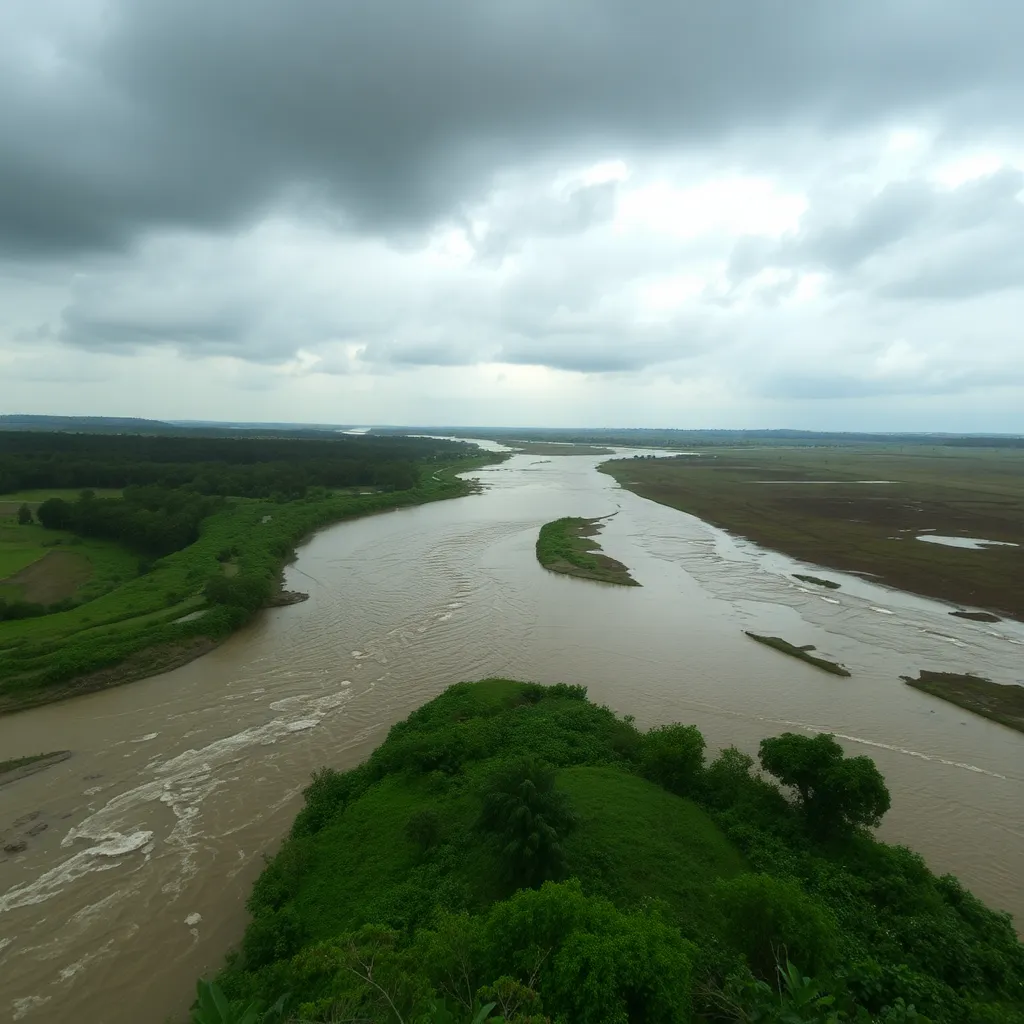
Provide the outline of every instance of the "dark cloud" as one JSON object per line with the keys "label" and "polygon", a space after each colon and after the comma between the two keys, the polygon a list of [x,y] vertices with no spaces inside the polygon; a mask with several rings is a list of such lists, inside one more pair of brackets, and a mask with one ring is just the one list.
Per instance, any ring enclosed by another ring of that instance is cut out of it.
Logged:
{"label": "dark cloud", "polygon": [[[949,130],[997,128],[1017,120],[1022,99],[1024,8],[1007,0],[905,0],[829,4],[814,0],[717,0],[713,3],[612,0],[435,0],[234,0],[112,0],[101,9],[83,0],[48,0],[19,22],[18,9],[3,15],[0,49],[0,242],[5,249],[30,254],[119,246],[154,224],[187,224],[216,228],[244,221],[280,200],[334,207],[355,227],[387,231],[415,230],[482,194],[498,169],[549,154],[607,155],[608,151],[701,145],[745,133],[769,134],[783,159],[787,129],[806,128],[826,134],[892,117],[934,116]],[[848,242],[848,261],[887,235],[883,222],[865,222]]]}

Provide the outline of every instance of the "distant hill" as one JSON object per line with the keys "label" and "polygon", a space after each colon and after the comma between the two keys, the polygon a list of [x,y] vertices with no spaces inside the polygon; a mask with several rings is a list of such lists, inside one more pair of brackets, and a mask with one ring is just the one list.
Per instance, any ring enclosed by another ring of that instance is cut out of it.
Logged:
{"label": "distant hill", "polygon": [[134,417],[74,416],[63,416],[16,414],[0,415],[0,430],[66,431],[88,433],[106,432],[135,433],[165,432],[175,430],[172,425],[163,421]]}

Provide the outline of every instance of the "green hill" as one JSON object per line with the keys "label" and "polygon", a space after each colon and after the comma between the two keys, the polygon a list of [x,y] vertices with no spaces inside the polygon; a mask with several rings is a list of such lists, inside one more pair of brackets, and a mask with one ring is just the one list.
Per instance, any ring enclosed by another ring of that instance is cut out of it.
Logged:
{"label": "green hill", "polygon": [[786,734],[761,744],[761,767],[785,784],[786,793],[754,772],[752,759],[732,748],[707,764],[703,738],[693,726],[671,725],[645,733],[586,699],[585,688],[488,680],[457,685],[397,724],[367,762],[350,772],[317,772],[287,840],[256,882],[248,904],[253,921],[213,987],[201,982],[195,1022],[234,1021],[514,1022],[518,1024],[707,1021],[933,1022],[992,1024],[1024,1021],[1024,952],[1007,917],[987,909],[949,876],[936,878],[911,851],[878,843],[868,831],[888,809],[888,791],[870,758],[847,757],[831,737]]}

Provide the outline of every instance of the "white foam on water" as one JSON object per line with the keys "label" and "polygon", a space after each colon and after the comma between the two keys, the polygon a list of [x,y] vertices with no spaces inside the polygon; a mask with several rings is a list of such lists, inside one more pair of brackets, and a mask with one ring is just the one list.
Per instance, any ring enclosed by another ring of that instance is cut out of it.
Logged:
{"label": "white foam on water", "polygon": [[122,862],[121,858],[141,849],[154,833],[142,830],[128,834],[113,833],[95,837],[74,829],[62,842],[62,846],[67,846],[72,838],[100,838],[96,845],[75,854],[32,881],[8,890],[0,899],[0,913],[26,906],[42,903],[60,893],[66,885],[89,872],[110,870],[119,866]]}
{"label": "white foam on water", "polygon": [[456,601],[447,604],[447,608],[452,609],[456,609],[460,608],[464,606],[464,602]]}
{"label": "white foam on water", "polygon": [[101,957],[109,951],[115,940],[110,938],[104,945],[93,951],[86,954],[76,961],[60,970],[58,978],[60,982],[68,982],[91,962]]}
{"label": "white foam on water", "polygon": [[842,603],[837,599],[832,598],[819,595],[820,600],[826,603],[837,605]]}
{"label": "white foam on water", "polygon": [[45,996],[33,995],[26,997],[12,1000],[13,1020],[17,1021],[23,1018],[29,1013],[49,1001],[51,997]]}
{"label": "white foam on water", "polygon": [[452,612],[442,613],[442,614],[438,615],[438,621],[444,622],[445,621],[449,621],[452,617]]}
{"label": "white foam on water", "polygon": [[159,732],[153,732],[132,740],[129,742],[136,744],[151,741],[159,736]]}
{"label": "white foam on water", "polygon": [[199,924],[202,920],[202,915],[196,912],[194,912],[185,917],[184,924],[190,927],[193,927]]}
{"label": "white foam on water", "polygon": [[13,939],[9,937],[0,938],[0,951],[1,951],[13,942]]}
{"label": "white foam on water", "polygon": [[884,743],[842,733],[826,728],[799,722],[782,720],[781,724],[796,726],[806,731],[816,733],[828,733],[833,735],[837,738],[879,749],[883,749],[930,762],[934,762],[988,776],[997,779],[1006,780],[1006,776],[971,764],[947,759],[940,756],[927,754],[899,746]]}
{"label": "white foam on water", "polygon": [[[308,694],[282,700],[279,704],[295,710],[294,717],[282,716],[181,753],[165,761],[152,763],[145,769],[153,776],[143,783],[114,796],[66,835],[60,845],[66,849],[82,842],[92,843],[35,879],[0,895],[0,914],[16,908],[45,902],[77,879],[90,872],[112,870],[130,862],[135,871],[147,861],[153,848],[154,832],[142,826],[145,806],[157,803],[167,806],[174,816],[174,824],[159,843],[164,851],[179,857],[176,876],[161,888],[165,893],[176,894],[197,873],[196,853],[201,835],[201,804],[227,782],[215,773],[243,759],[245,751],[253,746],[273,744],[295,733],[316,727],[329,713],[351,700],[351,681],[345,679],[341,689],[319,696]],[[143,859],[129,857],[142,852]]]}
{"label": "white foam on water", "polygon": [[886,615],[890,615],[895,614],[890,610],[879,607],[873,606],[869,606],[870,610],[882,614]]}

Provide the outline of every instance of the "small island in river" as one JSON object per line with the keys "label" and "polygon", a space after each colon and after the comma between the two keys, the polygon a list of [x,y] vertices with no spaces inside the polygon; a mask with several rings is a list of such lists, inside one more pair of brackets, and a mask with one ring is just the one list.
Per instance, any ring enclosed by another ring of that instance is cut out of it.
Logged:
{"label": "small island in river", "polygon": [[1011,684],[1000,684],[983,677],[970,674],[921,670],[917,679],[906,676],[901,677],[908,685],[954,704],[960,707],[1024,733],[1024,687]]}
{"label": "small island in river", "polygon": [[814,656],[810,652],[815,650],[814,645],[796,646],[781,638],[761,635],[748,631],[743,631],[751,638],[778,651],[799,659],[830,673],[848,678],[852,673],[843,666],[825,659]]}
{"label": "small island in river", "polygon": [[593,538],[601,528],[601,520],[567,517],[544,524],[541,528],[536,545],[537,559],[543,567],[551,571],[596,581],[627,586],[639,586],[625,565],[603,554],[599,545]]}

